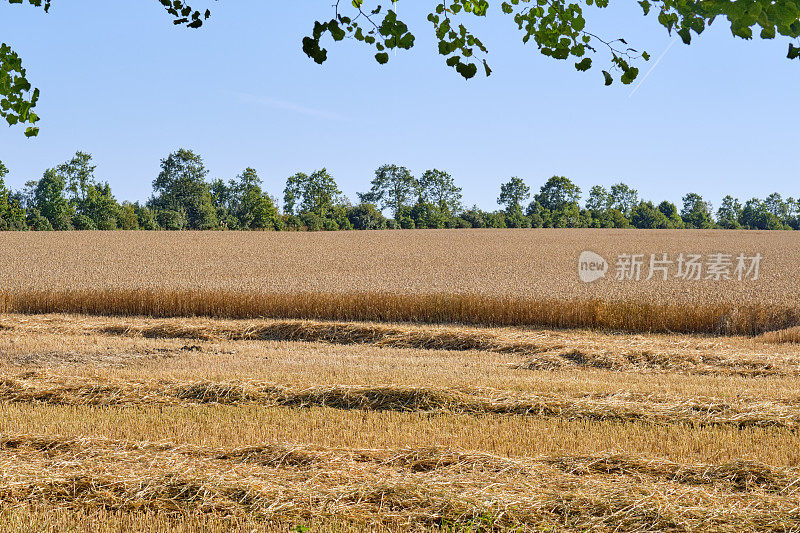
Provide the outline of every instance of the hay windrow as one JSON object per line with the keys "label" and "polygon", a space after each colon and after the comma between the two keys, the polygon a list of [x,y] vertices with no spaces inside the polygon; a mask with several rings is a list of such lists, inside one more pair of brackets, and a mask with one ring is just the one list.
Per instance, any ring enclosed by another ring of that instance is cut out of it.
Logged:
{"label": "hay windrow", "polygon": [[676,398],[619,392],[614,394],[576,396],[534,395],[489,389],[476,390],[416,388],[385,386],[368,387],[336,386],[295,388],[260,381],[188,382],[161,380],[150,382],[35,374],[0,380],[0,401],[11,403],[34,403],[60,405],[113,406],[214,404],[235,405],[255,404],[270,407],[303,408],[328,408],[352,410],[415,412],[435,412],[472,415],[522,416],[667,424],[723,425],[737,427],[772,427],[795,428],[800,424],[800,405],[795,401],[744,400],[732,403],[713,398]]}
{"label": "hay windrow", "polygon": [[730,532],[741,526],[764,531],[781,524],[789,529],[800,526],[800,516],[791,509],[799,503],[797,469],[778,469],[759,464],[681,465],[660,460],[626,456],[509,458],[442,448],[387,450],[353,450],[274,444],[246,449],[224,450],[159,443],[25,435],[1,435],[0,440],[0,496],[6,505],[40,503],[57,507],[112,510],[150,510],[195,515],[244,516],[301,521],[317,516],[365,522],[404,524],[410,527],[446,525],[533,529],[546,524],[572,530],[590,529],[632,531],[690,531],[699,528]]}
{"label": "hay windrow", "polygon": [[85,354],[78,352],[25,352],[14,355],[16,363],[31,366],[76,366],[88,364],[121,367],[130,362],[218,349],[218,344],[256,341],[301,342],[410,350],[475,351],[506,355],[511,366],[520,370],[545,370],[596,369],[616,372],[671,373],[757,377],[800,375],[800,356],[791,346],[777,352],[766,340],[749,341],[743,337],[728,338],[684,335],[631,335],[582,331],[549,330],[525,328],[491,328],[475,326],[296,320],[230,320],[195,318],[111,318],[68,315],[8,315],[0,319],[0,324],[13,329],[15,335],[63,335],[91,337],[105,336],[123,339],[172,340],[180,339],[190,343],[180,348],[150,348],[145,352]]}

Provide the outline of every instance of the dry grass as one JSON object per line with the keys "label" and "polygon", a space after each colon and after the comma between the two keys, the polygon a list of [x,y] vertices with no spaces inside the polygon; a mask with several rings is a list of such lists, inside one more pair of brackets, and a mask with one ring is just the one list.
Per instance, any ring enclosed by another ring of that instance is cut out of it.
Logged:
{"label": "dry grass", "polygon": [[733,404],[719,399],[697,397],[689,399],[620,393],[605,395],[567,396],[534,396],[511,393],[507,391],[405,388],[391,386],[353,387],[323,387],[291,388],[272,383],[241,381],[227,382],[177,382],[164,380],[145,382],[39,375],[30,372],[18,378],[5,378],[0,381],[0,402],[79,406],[114,406],[206,404],[239,405],[253,404],[262,406],[300,408],[321,407],[350,410],[516,415],[574,420],[635,421],[664,424],[728,425],[739,428],[750,427],[770,427],[797,428],[800,424],[800,403],[795,400],[741,401]]}
{"label": "dry grass", "polygon": [[[353,345],[377,348],[408,349],[410,354],[426,351],[477,351],[508,355],[507,361],[515,369],[546,370],[592,368],[618,371],[753,376],[794,376],[800,374],[800,351],[791,346],[779,351],[765,339],[727,338],[684,335],[625,335],[585,331],[560,331],[523,328],[495,328],[446,325],[419,325],[366,322],[341,322],[298,320],[253,320],[163,319],[87,317],[62,315],[8,315],[0,320],[0,349],[4,338],[17,339],[24,335],[27,341],[25,350],[7,341],[5,349],[10,352],[20,352],[18,362],[46,364],[89,363],[123,366],[127,363],[159,356],[166,357],[182,352],[210,350],[223,355],[260,341],[327,343],[346,346]],[[96,344],[100,338],[108,338],[118,353],[104,353],[88,359],[81,342],[88,335]],[[137,351],[131,348],[141,339],[154,339],[151,347]],[[61,338],[62,351],[43,351],[52,345],[54,334]],[[163,348],[164,340],[183,340],[170,350]],[[40,347],[31,342],[38,338],[42,339]],[[111,342],[111,338],[120,338],[120,343]]]}
{"label": "dry grass", "polygon": [[3,436],[0,442],[0,494],[6,503],[46,504],[70,508],[99,507],[107,511],[143,511],[291,519],[302,522],[329,516],[364,524],[401,525],[413,530],[424,527],[489,528],[642,531],[741,530],[792,529],[798,526],[798,471],[742,462],[720,465],[683,465],[623,456],[604,456],[588,458],[543,457],[521,461],[442,448],[415,450],[345,450],[276,446],[227,450],[176,446],[165,443],[138,443],[93,439],[72,440],[49,437]]}

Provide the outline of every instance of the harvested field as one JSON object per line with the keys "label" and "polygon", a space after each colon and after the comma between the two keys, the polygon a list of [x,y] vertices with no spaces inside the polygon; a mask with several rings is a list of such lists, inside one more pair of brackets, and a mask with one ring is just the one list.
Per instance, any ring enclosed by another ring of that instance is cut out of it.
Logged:
{"label": "harvested field", "polygon": [[[783,233],[585,231],[404,232],[312,234],[126,234],[0,235],[17,252],[0,256],[3,287],[0,320],[0,532],[40,531],[609,531],[800,531],[800,363],[796,303],[798,245]],[[603,253],[695,251],[761,252],[766,259],[757,282],[599,282],[587,285],[577,281],[573,253],[584,247]]]}

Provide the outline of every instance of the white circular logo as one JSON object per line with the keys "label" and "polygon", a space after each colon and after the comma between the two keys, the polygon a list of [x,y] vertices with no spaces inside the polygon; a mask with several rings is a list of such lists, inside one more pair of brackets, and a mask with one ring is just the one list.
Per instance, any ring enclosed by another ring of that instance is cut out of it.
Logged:
{"label": "white circular logo", "polygon": [[584,282],[589,283],[604,277],[608,269],[608,264],[604,258],[594,252],[588,251],[583,251],[580,255],[578,261],[578,272],[580,279]]}

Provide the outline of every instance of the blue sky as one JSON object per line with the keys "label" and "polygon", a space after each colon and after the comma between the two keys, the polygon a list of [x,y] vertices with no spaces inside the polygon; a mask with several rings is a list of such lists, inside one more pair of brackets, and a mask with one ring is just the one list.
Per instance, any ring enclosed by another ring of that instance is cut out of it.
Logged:
{"label": "blue sky", "polygon": [[[330,18],[330,0],[298,0],[290,2],[212,2],[213,17],[201,31],[175,28],[156,0],[132,2],[85,1],[55,2],[49,16],[32,6],[0,4],[0,36],[24,57],[30,80],[44,92],[38,108],[42,131],[38,139],[25,140],[21,129],[0,127],[0,157],[11,170],[7,183],[16,188],[80,150],[93,153],[100,179],[109,181],[118,199],[146,200],[161,159],[179,147],[189,147],[204,156],[212,177],[231,178],[249,165],[257,169],[271,195],[281,196],[286,176],[327,166],[351,200],[367,188],[375,168],[386,161],[405,165],[417,174],[434,167],[450,171],[464,190],[464,203],[495,209],[500,182],[519,175],[535,190],[552,174],[570,177],[587,193],[591,185],[627,182],[645,198],[678,201],[685,192],[696,191],[716,205],[727,192],[744,199],[777,191],[787,196],[800,196],[800,163],[796,128],[800,121],[800,63],[786,60],[786,41],[735,40],[721,20],[689,47],[675,43],[633,96],[631,86],[604,87],[599,68],[582,75],[566,62],[545,58],[531,45],[523,45],[511,19],[500,15],[470,24],[489,47],[493,76],[466,82],[448,68],[436,54],[429,24],[424,19],[424,2],[401,1],[398,10],[418,37],[412,51],[396,53],[387,66],[376,65],[368,48],[349,42],[328,45],[330,60],[321,68],[305,57],[299,45],[316,18]],[[652,17],[644,18],[634,0],[615,0],[610,8],[588,12],[589,29],[608,37],[625,36],[629,43],[659,57],[672,40]],[[607,57],[599,53],[595,65],[604,65]]]}

